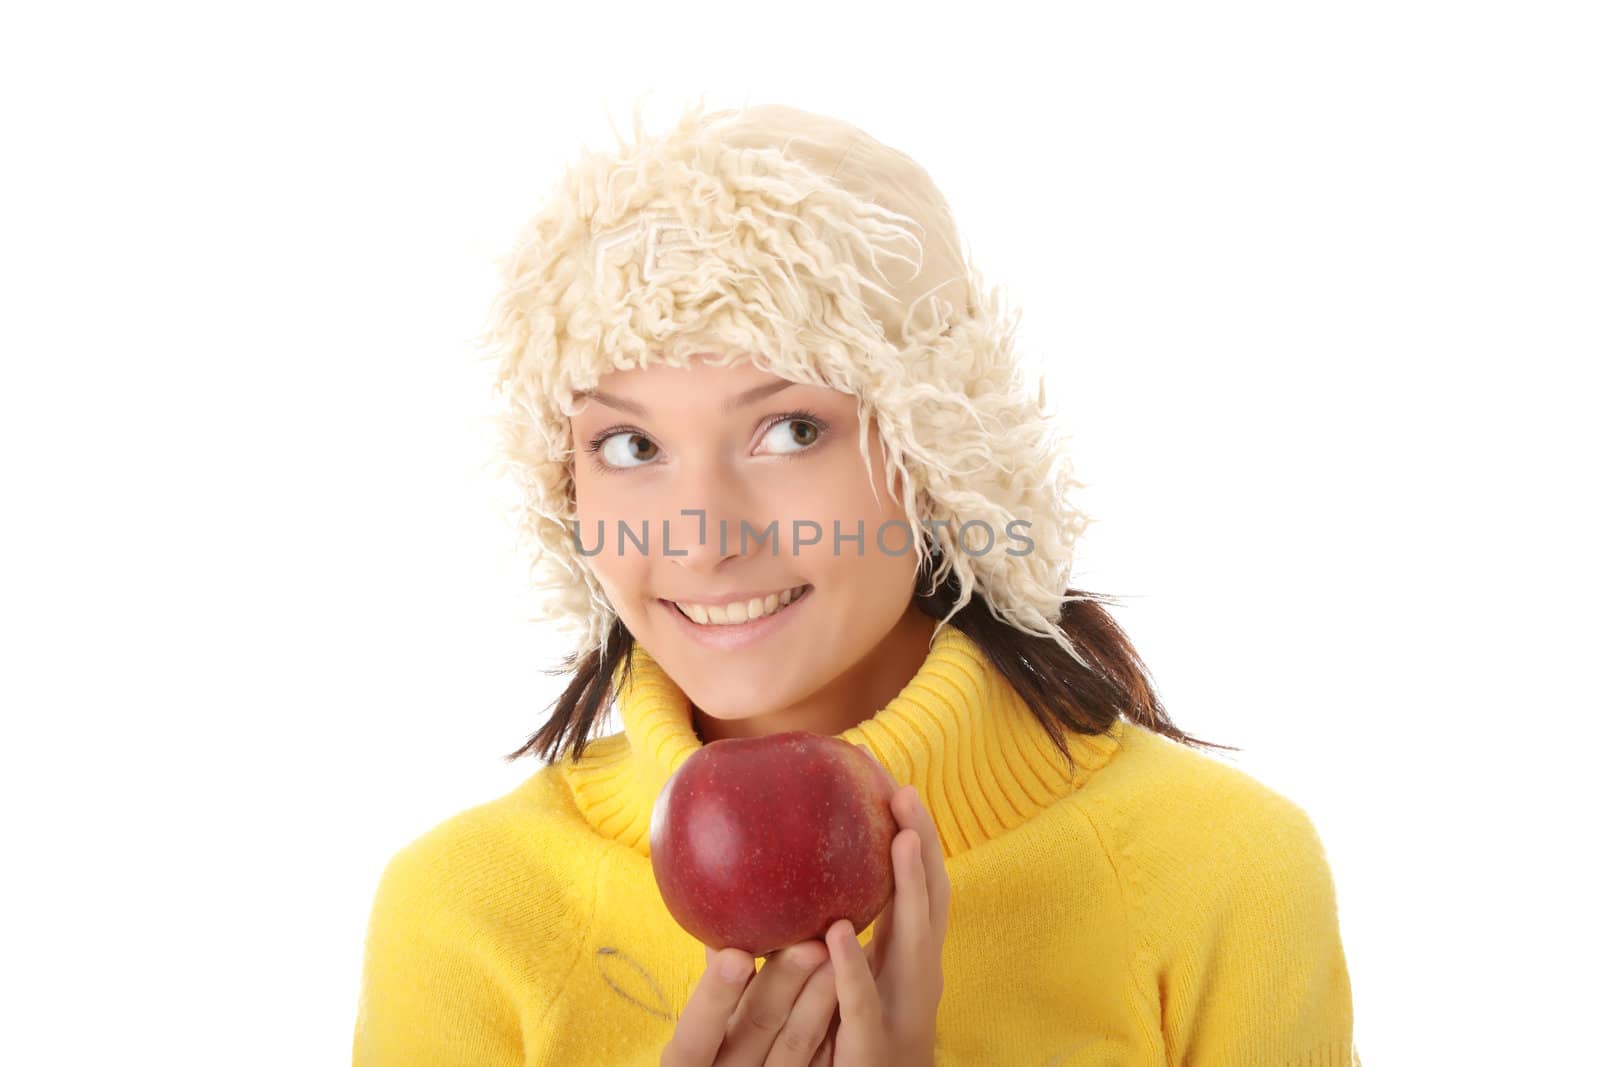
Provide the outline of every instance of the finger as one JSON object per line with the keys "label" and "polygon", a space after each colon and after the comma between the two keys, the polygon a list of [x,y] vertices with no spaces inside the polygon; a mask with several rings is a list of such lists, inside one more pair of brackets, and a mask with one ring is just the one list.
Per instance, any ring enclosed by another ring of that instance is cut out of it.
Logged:
{"label": "finger", "polygon": [[813,1055],[808,1067],[832,1067],[834,1056],[838,1019],[837,1009],[836,1009],[824,1040]]}
{"label": "finger", "polygon": [[850,921],[843,918],[830,927],[827,938],[831,961],[834,967],[841,1027],[850,1027],[867,1034],[877,1033],[882,1027],[882,1007],[876,983]]}
{"label": "finger", "polygon": [[938,830],[915,788],[911,787],[906,791],[910,796],[900,802],[904,807],[904,813],[897,812],[897,819],[916,830],[921,844],[920,857],[928,903],[930,926],[935,946],[941,950],[946,937],[951,889]]}
{"label": "finger", "polygon": [[926,974],[939,963],[935,955],[927,882],[922,858],[923,848],[919,834],[914,830],[905,830],[894,839],[892,849],[894,859],[895,887],[893,902],[895,937],[889,948],[891,962],[898,972],[908,977]]}
{"label": "finger", "polygon": [[753,972],[753,961],[749,954],[736,949],[728,949],[714,953],[708,946],[706,950],[708,964],[678,1020],[672,1037],[662,1054],[660,1067],[703,1067],[712,1063],[722,1043],[729,1021]]}
{"label": "finger", "polygon": [[[895,895],[891,895],[888,903],[872,924],[873,932],[867,951],[870,968],[875,978],[881,976],[888,963],[893,937],[895,906]],[[907,786],[896,790],[891,799],[891,810],[897,821],[899,831],[915,828],[914,818],[907,813],[911,807],[904,798],[914,792],[913,787]],[[891,841],[891,872],[895,867],[893,841]],[[898,893],[898,877],[894,892]]]}
{"label": "finger", "polygon": [[835,974],[831,960],[825,960],[811,975],[792,1006],[787,1019],[764,1063],[766,1067],[803,1067],[813,1062],[826,1042],[837,1007]]}
{"label": "finger", "polygon": [[[800,995],[814,971],[828,959],[826,948],[814,941],[806,941],[787,947],[770,958],[753,980],[748,993],[732,1014],[717,1062],[720,1067],[758,1067],[766,1062]],[[825,1029],[827,1019],[825,1015],[816,1026],[818,1040]],[[796,1063],[805,1063],[812,1049],[807,1047],[805,1056],[798,1059]]]}
{"label": "finger", "polygon": [[869,966],[874,978],[881,976],[889,961],[889,948],[893,942],[893,930],[894,902],[892,894],[889,902],[872,925],[873,933],[867,947]]}
{"label": "finger", "polygon": [[808,1067],[832,1067],[835,1046],[838,1017],[835,1010],[833,1020],[823,1041],[814,1054]]}

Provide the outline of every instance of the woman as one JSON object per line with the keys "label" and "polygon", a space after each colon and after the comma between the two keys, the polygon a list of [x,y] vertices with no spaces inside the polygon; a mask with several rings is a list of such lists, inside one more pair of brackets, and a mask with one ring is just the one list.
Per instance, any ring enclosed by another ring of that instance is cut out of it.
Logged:
{"label": "woman", "polygon": [[[1068,587],[1074,543],[1089,521],[1066,502],[1072,471],[1045,409],[1044,390],[1027,385],[1012,351],[1013,327],[964,255],[945,201],[916,162],[841,121],[773,105],[709,113],[693,108],[665,137],[647,138],[577,162],[510,256],[487,345],[500,370],[506,460],[521,489],[521,519],[554,620],[575,633],[569,683],[546,722],[510,759],[536,752],[549,763],[514,792],[448,819],[395,855],[372,908],[355,1063],[590,1064],[1351,1064],[1351,999],[1330,872],[1315,830],[1301,808],[1198,748],[1166,715],[1136,653],[1095,596]],[[649,815],[666,778],[701,744],[799,729],[861,744],[895,779],[894,898],[874,923],[784,948],[757,970],[746,952],[698,945],[666,912],[649,863]],[[623,731],[589,737],[615,699]]]}

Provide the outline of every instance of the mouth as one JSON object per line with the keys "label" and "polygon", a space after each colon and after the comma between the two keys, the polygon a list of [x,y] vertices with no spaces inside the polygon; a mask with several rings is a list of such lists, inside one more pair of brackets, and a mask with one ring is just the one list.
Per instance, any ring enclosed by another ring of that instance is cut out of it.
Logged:
{"label": "mouth", "polygon": [[782,613],[810,593],[812,586],[806,584],[748,601],[714,606],[707,606],[683,602],[663,601],[672,606],[687,619],[696,625],[712,627],[725,627],[742,625]]}
{"label": "mouth", "polygon": [[[748,617],[748,603],[730,611],[724,607],[713,609],[691,604],[681,607],[675,601],[663,600],[657,601],[694,640],[709,647],[727,649],[746,645],[765,637],[787,623],[794,615],[795,609],[810,599],[814,588],[807,583],[781,594],[770,595],[761,603],[762,613],[753,619]],[[785,594],[791,594],[786,602],[782,599]],[[732,620],[744,616],[740,622]]]}

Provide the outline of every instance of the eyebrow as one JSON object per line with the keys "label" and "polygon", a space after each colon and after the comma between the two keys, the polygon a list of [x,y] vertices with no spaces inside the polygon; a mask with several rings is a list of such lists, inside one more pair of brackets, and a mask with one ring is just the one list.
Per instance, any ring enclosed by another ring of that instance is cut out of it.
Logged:
{"label": "eyebrow", "polygon": [[[724,410],[731,411],[777,393],[796,384],[791,381],[779,381],[760,385],[734,396],[724,406]],[[599,390],[584,390],[574,394],[574,400],[593,398],[611,407],[642,417],[647,416],[648,412],[644,406]]]}

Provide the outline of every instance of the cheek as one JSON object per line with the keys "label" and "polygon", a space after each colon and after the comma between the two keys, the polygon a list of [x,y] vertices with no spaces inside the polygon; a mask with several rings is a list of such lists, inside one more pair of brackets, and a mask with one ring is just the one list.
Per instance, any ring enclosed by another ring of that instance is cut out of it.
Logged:
{"label": "cheek", "polygon": [[603,591],[608,602],[632,633],[643,633],[650,624],[651,576],[638,555],[633,552],[619,559],[612,549],[583,560],[588,567]]}
{"label": "cheek", "polygon": [[[803,517],[815,520],[822,528],[822,542],[802,551],[811,554],[811,573],[831,579],[836,588],[854,587],[873,596],[910,588],[916,568],[913,528],[898,504],[890,497],[882,479],[877,484],[878,497],[875,501],[863,473],[858,484],[841,494],[806,499]],[[837,552],[834,548],[834,521],[838,522],[840,541]],[[859,522],[860,543],[855,538]]]}
{"label": "cheek", "polygon": [[586,457],[579,457],[574,463],[571,480],[575,516],[582,525],[586,544],[592,544],[602,519],[606,525],[608,539],[619,520],[627,520],[635,530],[640,527],[641,515],[637,505],[637,492],[629,495],[627,475],[598,473],[591,469],[591,461]]}
{"label": "cheek", "polygon": [[[640,595],[647,574],[645,570],[646,561],[636,551],[618,555],[616,547],[618,519],[626,518],[634,529],[639,525],[637,518],[625,510],[626,496],[620,493],[603,476],[582,473],[581,469],[574,472],[574,510],[580,543],[586,554],[579,557],[581,563],[591,571],[615,608],[622,610]],[[595,552],[596,545],[601,543],[603,525],[602,551]]]}

